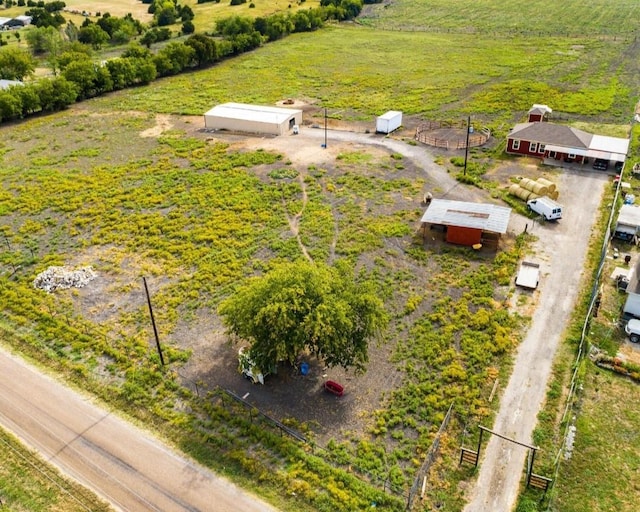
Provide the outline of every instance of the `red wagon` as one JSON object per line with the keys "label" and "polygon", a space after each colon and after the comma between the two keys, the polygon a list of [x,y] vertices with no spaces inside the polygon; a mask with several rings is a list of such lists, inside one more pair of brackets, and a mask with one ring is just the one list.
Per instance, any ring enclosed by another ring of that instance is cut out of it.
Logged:
{"label": "red wagon", "polygon": [[344,387],[340,384],[334,381],[330,380],[329,380],[324,383],[324,386],[325,390],[337,396],[342,396],[344,392]]}

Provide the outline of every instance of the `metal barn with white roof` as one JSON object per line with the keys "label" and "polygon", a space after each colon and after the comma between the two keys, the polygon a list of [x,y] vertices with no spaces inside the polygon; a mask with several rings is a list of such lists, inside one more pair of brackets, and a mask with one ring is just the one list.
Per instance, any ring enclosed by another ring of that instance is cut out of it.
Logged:
{"label": "metal barn with white roof", "polygon": [[224,103],[213,108],[204,114],[205,128],[216,130],[226,130],[240,132],[279,135],[283,135],[294,127],[302,123],[302,110],[285,108],[235,103]]}
{"label": "metal barn with white roof", "polygon": [[511,208],[490,204],[465,202],[441,199],[433,199],[421,219],[423,229],[429,224],[442,227],[446,232],[446,241],[451,243],[470,246],[489,242],[497,244],[497,238],[507,232],[511,212]]}

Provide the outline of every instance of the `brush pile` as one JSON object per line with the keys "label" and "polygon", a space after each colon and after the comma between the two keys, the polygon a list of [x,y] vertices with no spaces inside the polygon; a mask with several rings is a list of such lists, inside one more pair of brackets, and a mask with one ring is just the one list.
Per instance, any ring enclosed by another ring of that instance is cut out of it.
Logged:
{"label": "brush pile", "polygon": [[66,267],[52,266],[38,275],[34,280],[33,284],[35,288],[44,290],[50,293],[58,289],[81,288],[87,285],[90,281],[94,279],[97,275],[91,266],[81,268],[73,270]]}

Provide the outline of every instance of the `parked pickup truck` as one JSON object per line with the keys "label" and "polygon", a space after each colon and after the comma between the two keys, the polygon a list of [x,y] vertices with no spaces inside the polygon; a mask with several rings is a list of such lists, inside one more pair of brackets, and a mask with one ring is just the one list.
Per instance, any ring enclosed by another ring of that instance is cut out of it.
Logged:
{"label": "parked pickup truck", "polygon": [[537,288],[539,281],[539,264],[527,261],[523,261],[520,266],[515,282],[516,286],[532,289]]}

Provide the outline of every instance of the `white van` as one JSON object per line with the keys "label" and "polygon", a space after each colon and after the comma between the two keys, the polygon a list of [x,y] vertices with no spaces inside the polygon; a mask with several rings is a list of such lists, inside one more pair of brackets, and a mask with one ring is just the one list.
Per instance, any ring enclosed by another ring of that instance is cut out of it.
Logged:
{"label": "white van", "polygon": [[562,218],[563,210],[562,206],[553,200],[546,196],[545,196],[527,201],[527,205],[530,210],[542,216],[547,220],[556,220]]}

